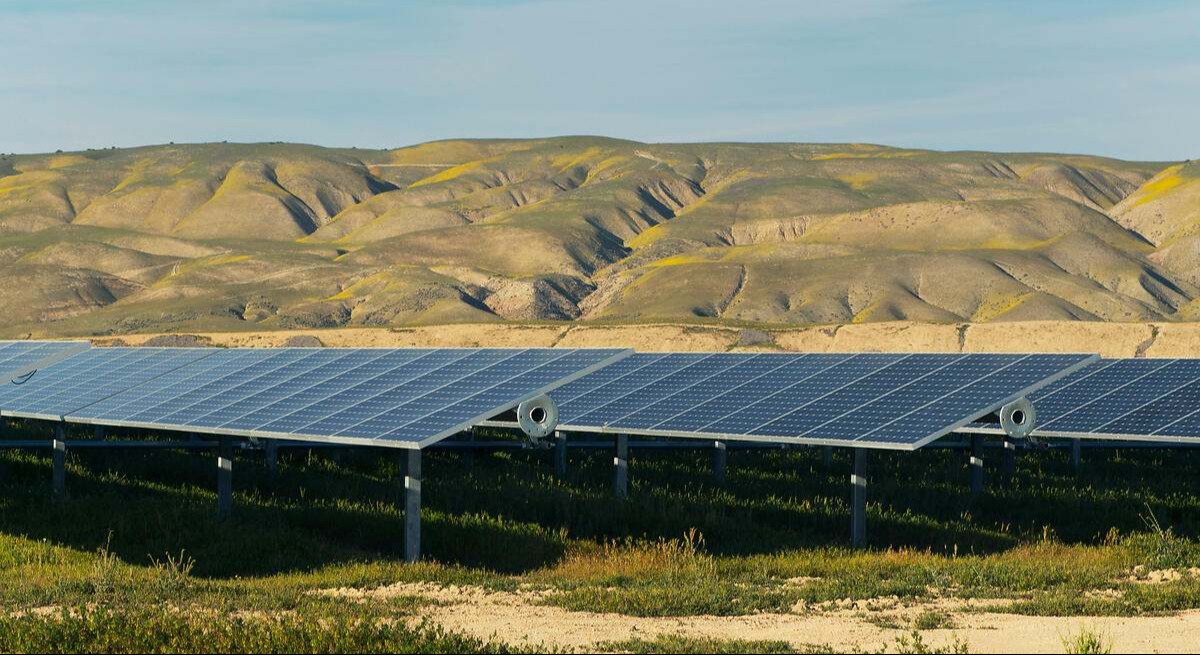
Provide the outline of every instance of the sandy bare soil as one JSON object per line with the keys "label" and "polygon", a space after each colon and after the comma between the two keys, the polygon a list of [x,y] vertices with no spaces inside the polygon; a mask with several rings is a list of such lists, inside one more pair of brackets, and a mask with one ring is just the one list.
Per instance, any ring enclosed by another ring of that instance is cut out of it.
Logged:
{"label": "sandy bare soil", "polygon": [[1029,617],[993,612],[985,602],[943,601],[919,604],[893,599],[838,603],[829,608],[798,608],[792,613],[726,617],[645,618],[571,611],[543,604],[545,596],[532,592],[502,593],[467,587],[442,587],[426,584],[401,584],[371,591],[336,590],[329,593],[362,603],[394,596],[414,596],[433,601],[422,610],[422,616],[445,627],[482,638],[495,638],[511,644],[539,645],[578,652],[590,652],[599,644],[639,638],[649,640],[662,635],[727,639],[787,641],[795,646],[826,645],[838,651],[894,649],[898,638],[911,634],[911,621],[923,611],[931,609],[950,614],[954,622],[951,628],[922,631],[922,639],[931,647],[945,647],[961,641],[973,653],[1004,653],[1009,652],[1064,653],[1063,639],[1084,630],[1102,635],[1116,652],[1200,652],[1200,610],[1171,616],[1124,618],[1102,617]]}
{"label": "sandy bare soil", "polygon": [[[1037,321],[977,324],[931,324],[903,322],[765,330],[730,327],[670,324],[600,326],[587,324],[539,325],[465,324],[407,328],[362,328],[323,330],[224,333],[199,335],[220,346],[278,346],[297,336],[317,336],[326,347],[630,347],[645,351],[671,351],[781,350],[815,352],[893,351],[900,352],[1095,352],[1108,357],[1200,357],[1200,323],[1093,323],[1058,321]],[[139,344],[156,335],[131,335],[118,338],[124,343]],[[114,339],[96,339],[108,343]]]}

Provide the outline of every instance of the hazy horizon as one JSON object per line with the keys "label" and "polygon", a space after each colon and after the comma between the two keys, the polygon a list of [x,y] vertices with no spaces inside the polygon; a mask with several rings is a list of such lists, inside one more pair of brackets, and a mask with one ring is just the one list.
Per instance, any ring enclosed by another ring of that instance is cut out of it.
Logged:
{"label": "hazy horizon", "polygon": [[523,0],[341,4],[322,1],[168,4],[139,0],[117,4],[16,1],[0,6],[0,56],[8,67],[0,82],[0,152],[31,153],[190,142],[301,142],[333,147],[391,148],[450,138],[536,138],[542,135],[590,134],[657,143],[737,142],[874,143],[907,148],[1088,154],[1147,161],[1191,160],[1200,152],[1200,130],[1187,129],[1200,102],[1200,50],[1193,27],[1200,23],[1200,3],[1168,2],[1146,6],[1064,0],[1031,4],[904,0],[851,1],[834,7],[769,0],[636,3]]}
{"label": "hazy horizon", "polygon": [[12,155],[45,155],[57,152],[72,153],[109,150],[115,148],[122,150],[171,146],[190,146],[223,144],[240,145],[263,145],[280,144],[306,146],[336,150],[386,150],[399,149],[429,143],[452,141],[496,141],[547,140],[563,138],[606,138],[650,145],[703,145],[724,143],[765,145],[776,144],[815,145],[857,145],[891,147],[906,150],[927,150],[931,152],[980,152],[1019,155],[1045,155],[1084,156],[1108,158],[1132,162],[1164,163],[1182,161],[1190,161],[1195,158],[1177,158],[1143,159],[1125,158],[1101,152],[1062,152],[1021,150],[986,150],[967,148],[947,149],[858,141],[784,141],[780,140],[706,141],[646,141],[611,135],[597,134],[550,134],[546,135],[513,136],[505,137],[471,136],[448,137],[385,147],[365,145],[345,145],[299,141],[260,140],[172,141],[114,146],[89,146],[85,148],[14,152],[3,152]]}

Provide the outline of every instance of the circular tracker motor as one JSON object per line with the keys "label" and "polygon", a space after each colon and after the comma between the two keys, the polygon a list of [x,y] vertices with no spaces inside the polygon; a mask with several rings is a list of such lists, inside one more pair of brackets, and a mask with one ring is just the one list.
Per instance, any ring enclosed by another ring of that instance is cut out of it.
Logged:
{"label": "circular tracker motor", "polygon": [[545,394],[521,403],[517,408],[517,417],[520,428],[535,445],[553,434],[558,425],[559,417],[558,408],[552,399]]}
{"label": "circular tracker motor", "polygon": [[1000,424],[1006,435],[1012,438],[1023,439],[1029,438],[1036,425],[1036,411],[1032,403],[1025,397],[1004,405],[999,412]]}

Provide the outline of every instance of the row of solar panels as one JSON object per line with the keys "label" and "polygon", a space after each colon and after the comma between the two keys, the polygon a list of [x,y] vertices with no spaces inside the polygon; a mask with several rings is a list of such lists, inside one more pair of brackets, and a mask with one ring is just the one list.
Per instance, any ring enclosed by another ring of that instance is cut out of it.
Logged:
{"label": "row of solar panels", "polygon": [[0,386],[0,413],[6,416],[109,426],[135,427],[225,435],[420,448],[457,433],[488,418],[630,354],[622,350],[522,349],[337,349],[93,348],[41,369],[25,382]]}
{"label": "row of solar panels", "polygon": [[919,354],[713,354],[636,354],[550,393],[558,407],[562,429],[566,431],[864,447],[878,449],[916,450],[1095,360],[1087,355]]}
{"label": "row of solar panels", "polygon": [[557,403],[563,431],[915,449],[953,431],[1000,433],[996,424],[977,422],[1012,400],[1028,396],[1038,412],[1036,435],[1180,442],[1200,441],[1200,360],[1102,360],[1087,355],[678,353],[638,355],[626,350],[476,349],[227,349],[114,348],[90,349],[85,342],[0,342],[0,376],[18,379],[0,387],[0,414],[37,419],[259,437],[420,448],[504,413],[523,401],[548,392]]}
{"label": "row of solar panels", "polygon": [[[527,400],[548,392],[557,403],[563,430],[677,437],[820,444],[912,450],[960,428],[1097,360],[1089,355],[903,354],[634,354],[628,350],[485,349],[211,349],[101,348],[73,354],[24,381],[0,388],[0,413],[14,417],[226,435],[421,448],[498,416]],[[6,343],[0,351],[45,348],[47,343]]]}

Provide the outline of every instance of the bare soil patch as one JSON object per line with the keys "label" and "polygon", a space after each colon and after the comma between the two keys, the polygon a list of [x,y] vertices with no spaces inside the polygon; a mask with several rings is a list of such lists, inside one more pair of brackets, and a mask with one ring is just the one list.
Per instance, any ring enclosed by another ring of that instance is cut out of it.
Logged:
{"label": "bare soil patch", "polygon": [[[746,330],[724,326],[675,324],[601,325],[582,323],[540,324],[457,324],[399,328],[353,328],[243,332],[218,332],[186,336],[207,344],[231,347],[276,347],[299,341],[333,347],[624,347],[650,351],[689,351],[772,350],[814,352],[1095,352],[1107,357],[1195,357],[1200,353],[1200,323],[1155,324],[1139,323],[1088,323],[1069,321],[1034,321],[979,324],[937,324],[900,321],[854,325]],[[119,340],[130,345],[151,345],[180,335],[122,335]],[[98,338],[97,343],[113,343],[117,338]]]}
{"label": "bare soil patch", "polygon": [[911,633],[914,620],[923,612],[936,611],[950,616],[950,627],[921,631],[925,642],[935,648],[963,641],[973,653],[1011,653],[1015,644],[1029,653],[1062,653],[1062,639],[1084,629],[1101,634],[1112,643],[1115,652],[1200,652],[1200,610],[1160,617],[1033,617],[999,613],[1004,602],[944,600],[916,602],[887,598],[801,608],[786,614],[767,613],[738,617],[709,616],[650,618],[572,611],[544,604],[547,591],[494,592],[472,587],[444,587],[428,584],[400,584],[373,590],[338,589],[325,593],[363,602],[401,596],[417,596],[432,602],[421,609],[422,617],[450,629],[482,638],[495,638],[511,644],[539,645],[578,652],[592,652],[598,644],[675,635],[713,639],[778,640],[800,646],[818,644],[840,650],[877,649]]}

